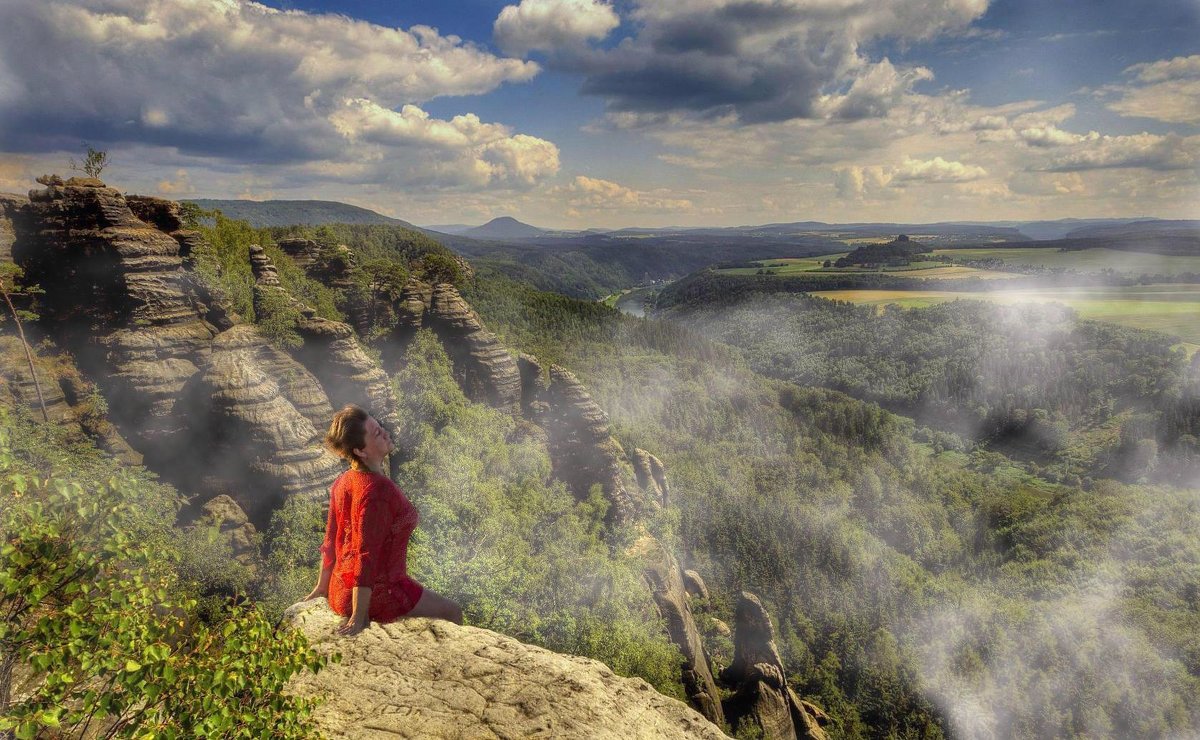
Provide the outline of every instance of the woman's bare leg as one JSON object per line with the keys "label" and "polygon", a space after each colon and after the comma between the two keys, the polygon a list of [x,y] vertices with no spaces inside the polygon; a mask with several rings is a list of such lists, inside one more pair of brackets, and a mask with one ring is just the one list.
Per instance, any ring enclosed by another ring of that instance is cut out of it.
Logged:
{"label": "woman's bare leg", "polygon": [[461,625],[463,621],[462,611],[457,603],[425,587],[421,597],[411,611],[403,616],[408,617],[427,617],[447,620]]}

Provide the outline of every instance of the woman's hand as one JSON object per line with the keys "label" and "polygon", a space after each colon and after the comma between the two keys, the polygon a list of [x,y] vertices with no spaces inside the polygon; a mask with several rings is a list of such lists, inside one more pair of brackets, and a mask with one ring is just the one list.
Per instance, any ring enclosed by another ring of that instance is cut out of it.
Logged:
{"label": "woman's hand", "polygon": [[353,615],[336,629],[336,633],[345,636],[352,636],[365,629],[369,624],[369,617],[357,617]]}
{"label": "woman's hand", "polygon": [[328,586],[324,588],[316,587],[302,600],[306,601],[321,597],[328,597]]}

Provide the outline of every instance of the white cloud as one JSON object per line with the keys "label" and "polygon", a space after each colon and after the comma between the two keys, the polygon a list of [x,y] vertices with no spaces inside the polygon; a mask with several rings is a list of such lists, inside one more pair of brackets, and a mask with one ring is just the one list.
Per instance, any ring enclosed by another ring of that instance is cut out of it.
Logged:
{"label": "white cloud", "polygon": [[1125,70],[1124,74],[1132,78],[1130,84],[1106,86],[1099,91],[1102,97],[1117,97],[1107,104],[1108,108],[1124,116],[1147,118],[1171,123],[1200,124],[1200,55],[1194,55],[1133,65]]}
{"label": "white cloud", "polygon": [[903,163],[893,171],[893,181],[900,182],[963,183],[986,177],[987,172],[984,168],[955,161],[948,161],[938,156],[930,160],[923,161],[906,157]]}
{"label": "white cloud", "polygon": [[674,197],[666,191],[639,191],[611,181],[581,175],[575,177],[572,183],[553,190],[551,194],[564,197],[570,209],[580,216],[584,212],[611,211],[634,214],[653,212],[685,212],[693,210],[694,204],[690,199]]}
{"label": "white cloud", "polygon": [[75,147],[81,137],[104,142],[154,142],[188,152],[263,162],[318,160],[334,155],[340,141],[325,117],[346,99],[367,98],[388,109],[441,96],[487,93],[506,81],[526,81],[539,71],[535,63],[501,57],[429,27],[390,28],[337,15],[276,10],[256,3],[222,0],[5,0],[0,37],[0,133],[7,146],[33,152]]}
{"label": "white cloud", "polygon": [[924,66],[899,70],[886,58],[877,64],[871,65],[857,77],[844,95],[823,95],[819,101],[816,109],[827,117],[853,120],[871,117],[880,117],[899,104],[905,95],[911,92],[913,85],[920,81],[933,79],[933,73]]}
{"label": "white cloud", "polygon": [[567,49],[584,45],[587,41],[603,39],[621,23],[619,17],[610,5],[596,0],[521,0],[520,5],[509,5],[502,9],[493,26],[493,34],[498,46],[507,53],[520,56],[534,50]]}

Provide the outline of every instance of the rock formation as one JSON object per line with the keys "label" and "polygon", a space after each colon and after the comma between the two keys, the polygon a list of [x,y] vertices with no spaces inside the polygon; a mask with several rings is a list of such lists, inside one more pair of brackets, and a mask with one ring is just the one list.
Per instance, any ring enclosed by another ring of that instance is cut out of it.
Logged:
{"label": "rock formation", "polygon": [[323,697],[312,718],[316,729],[331,737],[490,738],[552,737],[557,738],[725,738],[718,728],[682,702],[661,695],[642,679],[619,677],[599,661],[551,652],[487,630],[436,620],[417,618],[372,625],[352,638],[339,638],[332,632],[340,620],[320,598],[294,605],[284,616],[284,622],[301,630],[319,653],[341,652],[343,658],[315,675],[303,673],[287,687],[294,694]]}
{"label": "rock formation", "polygon": [[[365,407],[383,424],[394,431],[400,425],[399,405],[387,374],[363,350],[352,327],[347,324],[319,317],[312,308],[299,303],[282,288],[275,267],[261,246],[252,244],[250,256],[252,271],[256,279],[255,294],[256,312],[266,293],[274,292],[284,301],[290,302],[300,315],[295,329],[303,341],[301,345],[289,351],[292,356],[315,375],[333,407],[338,408],[351,403]],[[329,423],[330,413],[324,413],[317,428],[322,429]]]}
{"label": "rock formation", "polygon": [[684,570],[682,574],[684,586],[689,594],[706,601],[710,598],[709,592],[705,583],[701,576],[694,570]]}
{"label": "rock formation", "polygon": [[808,707],[787,684],[783,666],[774,639],[774,629],[769,616],[757,597],[743,590],[736,609],[734,662],[722,671],[720,677],[723,683],[734,688],[735,694],[724,702],[725,715],[735,730],[743,723],[748,722],[761,729],[764,738],[775,739],[825,740],[826,736],[817,719],[825,714],[810,713]]}
{"label": "rock formation", "polygon": [[235,561],[244,566],[253,568],[258,551],[257,538],[257,530],[237,503],[227,495],[219,495],[205,503],[201,510],[201,514],[193,524],[195,526],[207,526],[216,528],[218,534],[230,547]]}
{"label": "rock formation", "polygon": [[22,196],[4,193],[0,193],[0,263],[11,261],[12,247],[16,239],[17,226],[25,217],[25,208],[28,204],[28,199]]}
{"label": "rock formation", "polygon": [[486,330],[478,316],[462,297],[453,285],[441,283],[434,286],[427,318],[429,325],[442,341],[453,364],[460,385],[469,398],[515,413],[519,410],[521,383],[516,361],[492,332]]}
{"label": "rock formation", "polygon": [[683,686],[692,705],[717,726],[723,725],[725,721],[719,692],[709,667],[709,660],[692,615],[677,560],[659,542],[648,536],[643,536],[632,548],[645,562],[643,575],[651,589],[655,601],[666,623],[668,634],[683,656],[683,661],[680,667]]}
{"label": "rock formation", "polygon": [[599,484],[610,504],[606,520],[618,526],[631,522],[636,518],[638,511],[635,501],[626,488],[622,474],[621,461],[625,456],[621,446],[611,435],[607,415],[595,402],[580,381],[569,370],[552,364],[546,374],[548,378],[545,388],[537,397],[541,413],[532,419],[547,431],[548,445],[556,476],[565,481],[580,498],[586,497],[591,485]]}
{"label": "rock formation", "polygon": [[666,478],[665,467],[657,457],[639,448],[635,448],[629,458],[634,470],[639,486],[657,502],[664,506],[668,504],[669,489]]}
{"label": "rock formation", "polygon": [[331,251],[324,250],[318,242],[305,238],[287,238],[279,241],[278,246],[311,278],[329,287],[340,290],[345,302],[339,307],[348,317],[352,326],[361,335],[368,331],[371,319],[368,305],[356,288],[356,274],[359,270],[357,256],[348,246],[339,245]]}
{"label": "rock formation", "polygon": [[198,282],[188,270],[183,255],[196,244],[196,234],[182,228],[176,205],[159,199],[134,199],[132,204],[119,192],[92,178],[45,179],[46,189],[31,191],[25,224],[19,227],[12,257],[43,290],[41,326],[76,357],[80,371],[98,385],[106,399],[112,421],[153,471],[195,493],[230,493],[252,517],[263,517],[286,495],[322,496],[340,469],[338,461],[323,450],[311,419],[315,408],[329,408],[319,384],[298,363],[271,347],[253,326],[239,324],[209,295],[197,290]]}

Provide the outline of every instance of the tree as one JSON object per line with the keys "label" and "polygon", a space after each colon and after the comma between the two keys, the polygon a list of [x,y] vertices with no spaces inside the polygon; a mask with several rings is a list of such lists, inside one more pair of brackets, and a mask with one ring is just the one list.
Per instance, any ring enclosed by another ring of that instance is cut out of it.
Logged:
{"label": "tree", "polygon": [[86,153],[82,163],[78,163],[72,157],[70,163],[70,168],[77,171],[82,170],[88,177],[99,178],[102,171],[108,164],[108,156],[106,151],[98,150],[84,142],[82,146],[86,149]]}
{"label": "tree", "polygon": [[[301,633],[274,628],[258,610],[243,603],[231,603],[213,624],[198,620],[195,600],[187,597],[161,555],[138,538],[132,525],[134,494],[119,477],[85,488],[61,478],[42,479],[15,472],[11,452],[0,444],[0,501],[6,503],[0,516],[0,612],[6,616],[0,624],[0,736],[32,739],[50,730],[54,735],[168,737],[304,737],[313,700],[284,695],[283,688],[291,676],[303,670],[320,670],[328,661],[310,649]],[[12,696],[15,667],[22,666],[21,695]]]}

